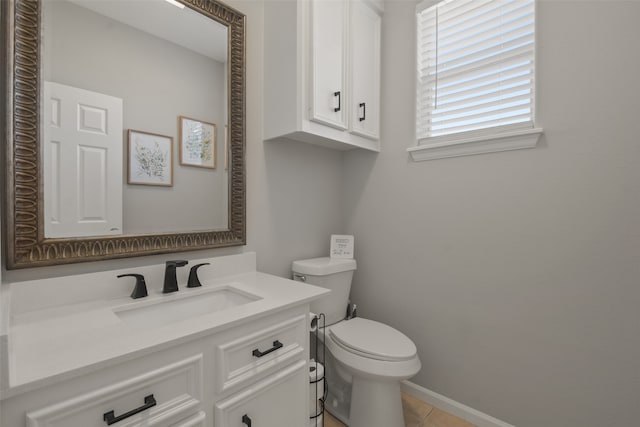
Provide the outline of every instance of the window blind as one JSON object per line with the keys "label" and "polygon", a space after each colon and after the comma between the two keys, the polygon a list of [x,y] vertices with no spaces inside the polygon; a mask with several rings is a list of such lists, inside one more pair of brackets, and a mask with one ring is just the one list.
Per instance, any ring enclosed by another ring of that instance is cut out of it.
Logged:
{"label": "window blind", "polygon": [[534,107],[534,0],[444,0],[428,8],[418,8],[417,19],[418,36],[417,51],[417,117],[416,128],[418,141],[423,143],[426,138],[455,139],[450,135],[487,133],[510,129],[532,128]]}

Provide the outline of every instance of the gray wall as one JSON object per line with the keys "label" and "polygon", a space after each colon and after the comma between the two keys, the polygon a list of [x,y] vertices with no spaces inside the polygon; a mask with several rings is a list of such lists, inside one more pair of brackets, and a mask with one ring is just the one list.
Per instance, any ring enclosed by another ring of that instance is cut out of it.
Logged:
{"label": "gray wall", "polygon": [[640,48],[640,1],[539,1],[537,76],[538,121],[546,133],[536,149],[413,163],[405,151],[414,139],[413,39],[414,3],[407,1],[387,1],[383,24],[382,153],[376,155],[354,151],[345,155],[346,232],[355,234],[357,266],[352,296],[364,316],[387,322],[408,334],[418,347],[423,367],[413,382],[520,427],[627,427],[638,425],[640,397],[640,131]]}
{"label": "gray wall", "polygon": [[[175,231],[188,231],[228,227],[227,179],[224,164],[224,127],[226,120],[225,64],[65,1],[46,2],[44,13],[44,35],[45,79],[117,97],[123,99],[124,128],[166,135],[173,138],[173,155],[174,185],[170,187],[128,185],[126,176],[127,154],[127,137],[124,133],[123,224],[124,234]],[[216,123],[218,161],[216,170],[179,165],[179,151],[178,118],[181,115]]]}

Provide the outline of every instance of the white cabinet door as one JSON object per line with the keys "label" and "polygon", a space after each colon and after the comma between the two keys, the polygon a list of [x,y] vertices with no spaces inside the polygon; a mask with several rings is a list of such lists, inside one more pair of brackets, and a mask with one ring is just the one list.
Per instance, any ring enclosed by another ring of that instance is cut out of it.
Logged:
{"label": "white cabinet door", "polygon": [[291,427],[304,426],[308,424],[308,386],[307,363],[304,359],[231,397],[215,405],[215,427]]}
{"label": "white cabinet door", "polygon": [[312,44],[312,62],[311,119],[339,129],[347,129],[348,111],[347,107],[348,103],[346,81],[347,30],[346,29],[348,9],[347,2],[340,0],[315,0],[311,2]]}
{"label": "white cabinet door", "polygon": [[122,234],[123,148],[123,104],[121,99],[110,96],[52,82],[45,82],[45,120],[43,150],[44,162],[45,237],[73,237],[118,234]]}
{"label": "white cabinet door", "polygon": [[369,3],[362,1],[351,1],[350,27],[351,85],[352,94],[350,101],[350,132],[373,139],[379,138],[380,90],[380,45],[381,17],[372,7]]}

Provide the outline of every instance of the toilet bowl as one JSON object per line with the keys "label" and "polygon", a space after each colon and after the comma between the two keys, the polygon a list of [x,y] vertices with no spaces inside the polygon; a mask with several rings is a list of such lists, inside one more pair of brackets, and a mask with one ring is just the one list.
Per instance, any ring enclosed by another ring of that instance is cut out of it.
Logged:
{"label": "toilet bowl", "polygon": [[327,327],[317,330],[328,352],[325,364],[325,377],[330,391],[325,408],[351,427],[404,427],[400,390],[400,382],[415,375],[422,368],[415,345],[409,338],[395,329],[382,323],[358,317],[346,320],[345,316],[352,275],[356,267],[355,261],[348,259],[314,258],[309,260],[295,261],[293,265],[294,279],[331,289],[330,295],[310,304],[313,313],[325,313]]}

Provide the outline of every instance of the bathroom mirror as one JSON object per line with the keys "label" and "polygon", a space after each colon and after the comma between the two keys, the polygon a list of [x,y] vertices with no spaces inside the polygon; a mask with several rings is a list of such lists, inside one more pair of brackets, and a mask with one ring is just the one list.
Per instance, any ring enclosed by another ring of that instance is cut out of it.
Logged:
{"label": "bathroom mirror", "polygon": [[6,120],[6,215],[7,268],[13,269],[246,244],[244,166],[245,92],[244,15],[218,1],[203,0],[17,0],[1,2],[5,42]]}

